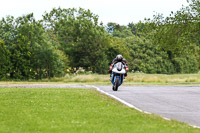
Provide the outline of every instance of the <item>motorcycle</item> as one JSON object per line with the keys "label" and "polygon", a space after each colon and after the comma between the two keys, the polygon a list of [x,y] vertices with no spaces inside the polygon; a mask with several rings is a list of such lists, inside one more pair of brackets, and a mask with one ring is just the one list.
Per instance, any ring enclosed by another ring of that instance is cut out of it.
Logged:
{"label": "motorcycle", "polygon": [[122,85],[123,81],[126,71],[127,69],[128,71],[128,67],[127,67],[121,62],[119,62],[115,64],[114,65],[113,69],[111,65],[110,67],[111,67],[110,69],[112,70],[111,79],[110,79],[113,86],[113,88],[112,86],[113,91],[117,91],[119,86]]}

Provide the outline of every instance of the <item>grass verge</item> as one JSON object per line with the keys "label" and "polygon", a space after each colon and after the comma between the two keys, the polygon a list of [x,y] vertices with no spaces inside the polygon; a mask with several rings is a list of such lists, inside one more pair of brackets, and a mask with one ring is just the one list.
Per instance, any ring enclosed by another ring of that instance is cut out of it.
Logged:
{"label": "grass verge", "polygon": [[[180,84],[187,85],[200,85],[200,73],[196,74],[175,74],[171,75],[163,74],[150,74],[132,73],[128,73],[128,77],[126,77],[124,84],[125,85],[151,84],[166,85],[177,85],[175,84],[182,85]],[[105,75],[95,74],[80,74],[76,75],[70,74],[72,75],[66,75],[65,77],[48,79],[37,80],[21,81],[0,81],[0,84],[82,84],[105,85],[110,85],[109,74]]]}
{"label": "grass verge", "polygon": [[22,133],[36,132],[47,133],[54,132],[85,133],[95,132],[100,133],[121,133],[119,132],[126,133],[132,132],[137,133],[171,133],[199,133],[200,129],[196,129],[186,124],[175,121],[167,121],[157,116],[153,115],[144,114],[132,109],[125,106],[108,97],[101,94],[94,90],[84,89],[51,88],[30,88],[32,89],[24,88],[0,88],[0,132],[7,133],[7,132]]}

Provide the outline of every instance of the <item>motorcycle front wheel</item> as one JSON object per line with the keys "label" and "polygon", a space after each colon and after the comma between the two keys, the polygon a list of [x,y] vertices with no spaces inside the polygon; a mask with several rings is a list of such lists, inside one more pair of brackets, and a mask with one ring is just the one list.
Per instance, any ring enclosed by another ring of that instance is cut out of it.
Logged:
{"label": "motorcycle front wheel", "polygon": [[113,91],[117,91],[118,90],[119,82],[120,82],[119,79],[120,81],[119,77],[117,77],[115,83],[113,87]]}

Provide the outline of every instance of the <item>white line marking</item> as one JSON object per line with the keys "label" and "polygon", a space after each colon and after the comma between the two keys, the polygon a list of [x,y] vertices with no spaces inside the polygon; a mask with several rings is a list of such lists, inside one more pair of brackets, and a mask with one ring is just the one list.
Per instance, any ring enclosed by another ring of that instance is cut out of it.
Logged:
{"label": "white line marking", "polygon": [[[152,114],[152,113],[145,111],[142,110],[127,102],[113,95],[106,92],[95,86],[91,86],[94,88],[98,91],[113,98],[125,105],[126,105],[131,108],[133,108],[139,111],[140,112],[142,112],[146,114]],[[172,120],[171,119],[161,116],[160,117],[168,121]],[[197,126],[189,124],[191,126],[195,128],[200,128],[199,126]]]}
{"label": "white line marking", "polygon": [[[87,88],[88,88],[92,87],[96,89],[98,91],[115,99],[123,104],[129,106],[127,107],[133,108],[141,112],[148,114],[152,114],[153,113],[147,112],[142,110],[127,102],[113,95],[106,92],[95,86],[85,85],[83,85]],[[26,85],[0,85],[0,87],[9,87],[7,86],[12,87],[17,87],[28,86]],[[170,121],[170,119],[162,116],[159,116],[162,118],[166,120]],[[195,128],[200,128],[199,126],[192,125],[188,124],[191,126]],[[48,87],[44,86],[42,87],[46,88]],[[29,85],[28,85],[29,87],[31,86]],[[42,83],[41,85],[43,85]],[[37,84],[36,85],[37,87]]]}
{"label": "white line marking", "polygon": [[170,119],[165,117],[161,116],[162,118],[168,121],[170,121]]}
{"label": "white line marking", "polygon": [[200,128],[199,126],[191,125],[192,127],[196,128]]}
{"label": "white line marking", "polygon": [[106,92],[95,86],[93,86],[91,87],[98,89],[96,90],[111,97],[124,104],[128,106],[129,107],[134,108],[139,111],[142,112],[143,112],[143,111],[129,103],[113,95]]}
{"label": "white line marking", "polygon": [[152,113],[148,112],[142,110],[127,102],[113,95],[106,92],[95,86],[91,86],[96,89],[98,89],[96,90],[111,97],[124,104],[125,105],[126,105],[131,108],[133,108],[141,112],[143,112],[147,114],[151,114]]}

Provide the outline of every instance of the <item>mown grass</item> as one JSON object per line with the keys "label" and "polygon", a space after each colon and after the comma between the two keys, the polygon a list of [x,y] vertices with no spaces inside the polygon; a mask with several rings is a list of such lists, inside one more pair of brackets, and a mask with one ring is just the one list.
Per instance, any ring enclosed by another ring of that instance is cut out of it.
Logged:
{"label": "mown grass", "polygon": [[0,132],[5,133],[27,133],[34,132],[48,133],[53,132],[66,133],[94,133],[92,132],[99,133],[145,133],[199,133],[200,129],[193,128],[186,124],[175,121],[167,121],[157,116],[153,115],[144,114],[133,109],[127,107],[106,96],[100,94],[94,90],[84,89],[51,88],[30,88],[32,89],[24,88],[0,88]]}
{"label": "mown grass", "polygon": [[[132,84],[130,85],[139,84],[162,84],[166,85],[175,84],[200,84],[200,73],[196,74],[175,74],[171,75],[163,74],[150,74],[132,73],[128,73],[128,77],[126,77],[124,84]],[[45,79],[39,80],[19,81],[1,81],[0,84],[45,84],[61,84],[65,83],[70,84],[92,84],[99,85],[97,84],[104,85],[110,85],[109,74],[105,75],[95,74],[72,74],[70,75],[66,75],[65,77],[57,78]]]}

